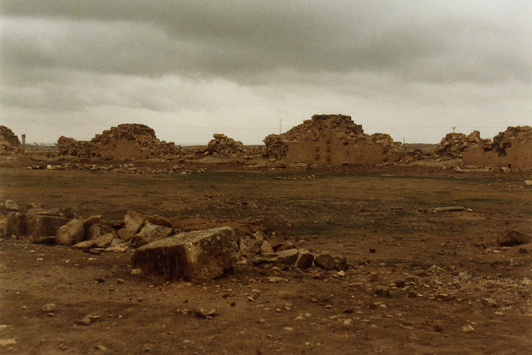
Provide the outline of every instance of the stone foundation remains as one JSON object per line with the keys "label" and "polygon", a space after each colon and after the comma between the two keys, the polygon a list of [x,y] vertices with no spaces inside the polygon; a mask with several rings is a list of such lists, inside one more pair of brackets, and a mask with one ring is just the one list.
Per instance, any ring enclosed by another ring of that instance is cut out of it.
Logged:
{"label": "stone foundation remains", "polygon": [[393,141],[389,135],[379,133],[371,135],[364,134],[362,126],[354,123],[350,116],[340,115],[314,115],[311,120],[307,120],[302,124],[281,135],[270,135],[265,138],[266,149],[263,155],[271,160],[283,159],[290,162],[325,165],[356,164],[368,165],[396,161],[404,155],[404,149],[401,143]]}
{"label": "stone foundation remains", "polygon": [[182,155],[181,147],[177,146],[173,143],[167,143],[156,138],[154,130],[145,125],[139,124],[121,124],[96,136],[90,141],[77,141],[74,139],[61,136],[56,144],[59,154],[91,158],[130,159],[143,159],[168,155]]}

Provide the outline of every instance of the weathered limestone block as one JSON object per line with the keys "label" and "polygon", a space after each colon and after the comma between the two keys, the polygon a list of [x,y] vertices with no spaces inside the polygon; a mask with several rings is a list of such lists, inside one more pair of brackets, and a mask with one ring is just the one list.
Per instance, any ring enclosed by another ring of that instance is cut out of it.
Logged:
{"label": "weathered limestone block", "polygon": [[85,234],[83,223],[80,219],[74,219],[69,221],[66,225],[61,226],[57,231],[56,238],[56,242],[61,245],[71,246],[80,242],[83,241]]}
{"label": "weathered limestone block", "polygon": [[94,246],[100,248],[106,248],[110,246],[115,238],[116,238],[114,234],[115,233],[107,233],[94,239]]}
{"label": "weathered limestone block", "polygon": [[331,255],[327,254],[322,254],[320,255],[314,259],[314,264],[318,267],[325,270],[331,270],[335,269],[336,265],[336,261],[335,260]]}
{"label": "weathered limestone block", "polygon": [[132,211],[128,211],[124,217],[124,227],[118,231],[118,235],[122,240],[126,241],[132,238],[136,234],[137,234],[147,218],[144,215],[137,212]]}
{"label": "weathered limestone block", "polygon": [[164,226],[148,223],[141,229],[142,230],[130,239],[131,245],[136,248],[140,247],[146,244],[159,240],[170,237],[172,235],[173,229],[169,227],[164,227]]}
{"label": "weathered limestone block", "polygon": [[308,268],[311,267],[314,261],[314,255],[307,250],[305,249],[301,249],[303,250],[299,250],[299,257],[297,261],[296,262],[295,266],[303,270]]}
{"label": "weathered limestone block", "polygon": [[55,236],[58,230],[61,226],[66,225],[69,221],[69,219],[62,217],[52,215],[27,213],[26,216],[27,225],[27,229],[26,234],[34,238],[46,237],[51,236]]}
{"label": "weathered limestone block", "polygon": [[256,255],[260,252],[263,241],[262,240],[260,241],[252,237],[248,236],[244,236],[240,239],[239,246],[240,250],[240,254],[243,256],[247,256]]}
{"label": "weathered limestone block", "polygon": [[27,224],[26,217],[23,213],[15,212],[11,212],[7,214],[6,221],[6,227],[5,236],[10,236],[14,235],[18,237],[25,236],[27,229]]}
{"label": "weathered limestone block", "polygon": [[88,240],[92,240],[109,233],[113,233],[114,232],[112,228],[106,225],[100,224],[94,224],[87,228],[85,226],[85,232],[87,241]]}
{"label": "weathered limestone block", "polygon": [[156,215],[151,215],[153,216],[149,216],[146,220],[145,223],[149,223],[165,227],[172,227],[172,223],[167,219],[163,217]]}
{"label": "weathered limestone block", "polygon": [[87,240],[80,242],[73,245],[72,248],[74,249],[83,250],[87,250],[95,246],[95,241],[93,240]]}
{"label": "weathered limestone block", "polygon": [[14,201],[10,200],[6,200],[5,202],[5,206],[6,210],[11,211],[19,211],[19,207],[17,203]]}
{"label": "weathered limestone block", "polygon": [[238,251],[235,232],[230,227],[222,227],[212,229],[182,233],[144,245],[136,250],[132,257],[132,263],[134,268],[141,268],[144,272],[162,275],[169,279],[178,279],[182,278],[197,282],[211,279],[221,276],[226,271],[232,268],[237,259]]}
{"label": "weathered limestone block", "polygon": [[100,223],[102,216],[100,215],[93,215],[83,220],[84,227],[87,229],[93,225]]}
{"label": "weathered limestone block", "polygon": [[270,242],[266,240],[264,240],[261,245],[260,252],[260,254],[265,254],[274,253],[274,250]]}

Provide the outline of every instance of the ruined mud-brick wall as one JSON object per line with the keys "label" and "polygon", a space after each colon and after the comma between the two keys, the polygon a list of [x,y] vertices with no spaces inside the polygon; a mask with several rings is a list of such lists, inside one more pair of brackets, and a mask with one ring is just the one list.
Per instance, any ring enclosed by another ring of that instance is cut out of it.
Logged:
{"label": "ruined mud-brick wall", "polygon": [[532,169],[532,127],[528,126],[508,127],[506,131],[500,133],[493,138],[493,142],[488,139],[476,139],[477,131],[473,132],[469,137],[467,150],[462,153],[462,158],[465,164],[469,165],[498,168],[504,167],[522,169]]}
{"label": "ruined mud-brick wall", "polygon": [[177,146],[173,143],[167,143],[156,138],[154,130],[145,125],[139,124],[121,124],[95,136],[91,141],[77,141],[74,139],[61,136],[56,145],[60,154],[92,158],[131,159],[142,159],[167,155],[182,155],[181,147]]}
{"label": "ruined mud-brick wall", "polygon": [[214,134],[213,137],[214,139],[210,141],[206,147],[199,148],[197,152],[204,155],[208,155],[225,157],[238,156],[243,155],[249,153],[245,147],[242,142],[230,138],[223,134]]}
{"label": "ruined mud-brick wall", "polygon": [[12,130],[5,126],[0,126],[0,154],[7,154],[16,153],[20,148],[20,142],[18,138],[12,131]]}
{"label": "ruined mud-brick wall", "polygon": [[337,165],[346,163],[368,165],[399,160],[404,150],[402,144],[394,141],[389,135],[379,133],[371,135],[364,134],[362,126],[354,123],[350,116],[340,115],[314,115],[311,120],[307,120],[302,124],[281,135],[270,135],[263,140],[266,145],[264,155],[270,159],[283,159],[290,162],[298,162],[310,164],[331,165]]}

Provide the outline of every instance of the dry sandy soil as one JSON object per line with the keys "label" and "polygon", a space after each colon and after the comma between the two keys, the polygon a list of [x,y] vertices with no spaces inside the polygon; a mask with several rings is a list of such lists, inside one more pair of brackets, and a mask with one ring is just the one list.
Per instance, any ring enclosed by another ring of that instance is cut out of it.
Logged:
{"label": "dry sandy soil", "polygon": [[[531,244],[501,248],[495,239],[509,228],[532,235],[532,186],[524,185],[531,173],[460,172],[422,168],[373,168],[347,167],[316,170],[278,169],[222,164],[208,164],[206,174],[123,174],[110,172],[29,170],[27,166],[36,164],[24,158],[0,157],[0,201],[14,200],[22,207],[29,203],[44,203],[47,208],[71,208],[82,217],[100,213],[108,221],[119,219],[129,210],[171,218],[176,229],[189,230],[229,225],[241,236],[263,230],[273,243],[290,239],[298,247],[345,256],[351,267],[344,275],[335,271],[259,268],[249,265],[236,265],[234,272],[201,285],[183,282],[170,282],[153,276],[132,274],[131,251],[94,255],[66,247],[32,244],[28,239],[0,238],[0,354],[450,354],[527,354],[532,347],[532,276]],[[432,207],[464,206],[466,211],[433,213]],[[198,317],[200,309],[216,310],[213,317]],[[149,161],[135,164],[163,167],[165,162]],[[78,324],[87,314],[93,316],[90,325]],[[57,307],[45,312],[42,307],[52,302]],[[114,162],[80,162],[106,165]]]}

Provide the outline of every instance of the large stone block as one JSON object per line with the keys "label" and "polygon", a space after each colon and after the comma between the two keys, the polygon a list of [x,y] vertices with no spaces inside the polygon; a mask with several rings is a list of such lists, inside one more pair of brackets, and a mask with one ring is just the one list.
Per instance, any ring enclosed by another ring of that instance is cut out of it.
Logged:
{"label": "large stone block", "polygon": [[159,240],[167,238],[172,235],[173,229],[169,227],[165,227],[163,226],[150,223],[146,223],[146,224],[141,230],[141,231],[131,238],[130,242],[133,247],[137,248],[149,243]]}
{"label": "large stone block", "polygon": [[84,240],[85,233],[84,226],[82,221],[78,219],[72,219],[65,225],[60,227],[57,232],[56,237],[56,242],[61,245],[66,245],[71,246],[75,244],[79,243]]}
{"label": "large stone block", "polygon": [[6,221],[6,227],[5,236],[9,237],[13,235],[20,237],[26,235],[27,228],[27,224],[26,217],[23,213],[17,212],[11,212],[7,214]]}
{"label": "large stone block", "polygon": [[50,215],[32,214],[26,214],[27,228],[27,235],[36,238],[51,236],[55,236],[59,228],[69,222],[69,219],[62,217],[54,216]]}
{"label": "large stone block", "polygon": [[147,273],[163,275],[169,279],[184,279],[199,282],[219,277],[226,271],[232,269],[238,257],[238,249],[235,232],[230,227],[220,227],[212,229],[182,233],[144,245],[136,250],[132,257],[133,266],[142,270]]}

